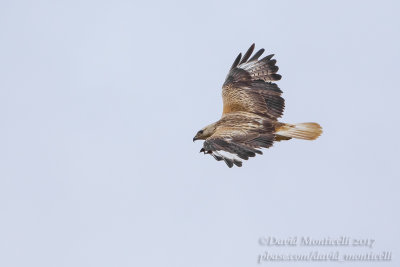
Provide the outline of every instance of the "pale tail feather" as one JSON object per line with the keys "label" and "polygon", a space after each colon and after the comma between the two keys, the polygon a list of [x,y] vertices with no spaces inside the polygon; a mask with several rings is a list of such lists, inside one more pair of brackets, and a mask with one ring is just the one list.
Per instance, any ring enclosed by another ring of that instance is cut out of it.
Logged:
{"label": "pale tail feather", "polygon": [[322,127],[317,123],[309,122],[311,123],[282,124],[278,129],[277,128],[276,134],[282,136],[290,138],[294,138],[308,140],[314,140],[318,138],[322,133]]}

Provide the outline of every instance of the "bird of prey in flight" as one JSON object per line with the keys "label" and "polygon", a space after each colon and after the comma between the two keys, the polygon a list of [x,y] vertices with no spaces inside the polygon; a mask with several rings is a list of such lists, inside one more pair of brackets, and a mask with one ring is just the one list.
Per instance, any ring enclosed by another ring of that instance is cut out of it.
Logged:
{"label": "bird of prey in flight", "polygon": [[317,123],[311,122],[290,124],[277,121],[283,114],[285,105],[284,100],[281,96],[282,92],[274,81],[281,80],[281,75],[277,74],[278,68],[272,54],[259,59],[265,49],[261,49],[252,56],[255,45],[253,43],[244,56],[240,53],[235,60],[222,87],[223,111],[221,119],[199,130],[192,140],[204,140],[203,147],[200,151],[211,155],[218,161],[224,161],[230,168],[234,165],[241,167],[242,161],[261,153],[261,148],[270,148],[275,141],[288,140],[294,138],[308,140],[314,140],[322,134],[322,127]]}

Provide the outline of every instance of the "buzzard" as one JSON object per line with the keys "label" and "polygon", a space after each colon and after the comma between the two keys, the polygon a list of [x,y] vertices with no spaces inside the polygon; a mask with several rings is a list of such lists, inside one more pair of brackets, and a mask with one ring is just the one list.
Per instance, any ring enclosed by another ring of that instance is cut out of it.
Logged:
{"label": "buzzard", "polygon": [[242,160],[247,160],[257,154],[262,154],[261,148],[270,148],[275,141],[288,140],[294,138],[308,140],[314,140],[321,135],[322,129],[320,124],[311,122],[290,124],[277,121],[283,114],[285,103],[281,96],[282,92],[274,81],[281,80],[281,75],[277,74],[278,68],[272,54],[259,59],[264,52],[262,48],[251,57],[256,44],[252,44],[244,56],[240,53],[235,60],[222,87],[223,111],[221,119],[199,130],[192,140],[204,140],[203,147],[200,151],[211,155],[218,161],[224,161],[230,168],[234,165],[242,167]]}

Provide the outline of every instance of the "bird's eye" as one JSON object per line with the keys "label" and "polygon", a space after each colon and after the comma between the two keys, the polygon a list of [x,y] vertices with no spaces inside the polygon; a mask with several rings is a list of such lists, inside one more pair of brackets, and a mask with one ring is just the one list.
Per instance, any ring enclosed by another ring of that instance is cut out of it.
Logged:
{"label": "bird's eye", "polygon": [[201,130],[197,133],[199,134],[203,134],[203,130]]}

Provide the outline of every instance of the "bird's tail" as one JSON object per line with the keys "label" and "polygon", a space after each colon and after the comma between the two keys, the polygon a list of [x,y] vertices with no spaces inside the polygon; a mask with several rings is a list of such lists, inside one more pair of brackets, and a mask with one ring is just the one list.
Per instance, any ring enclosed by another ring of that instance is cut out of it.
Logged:
{"label": "bird's tail", "polygon": [[293,138],[308,140],[314,140],[318,138],[322,133],[322,127],[317,123],[311,122],[307,122],[309,123],[303,123],[289,124],[283,123],[278,126],[276,131],[276,135],[278,136],[282,136],[282,140]]}

